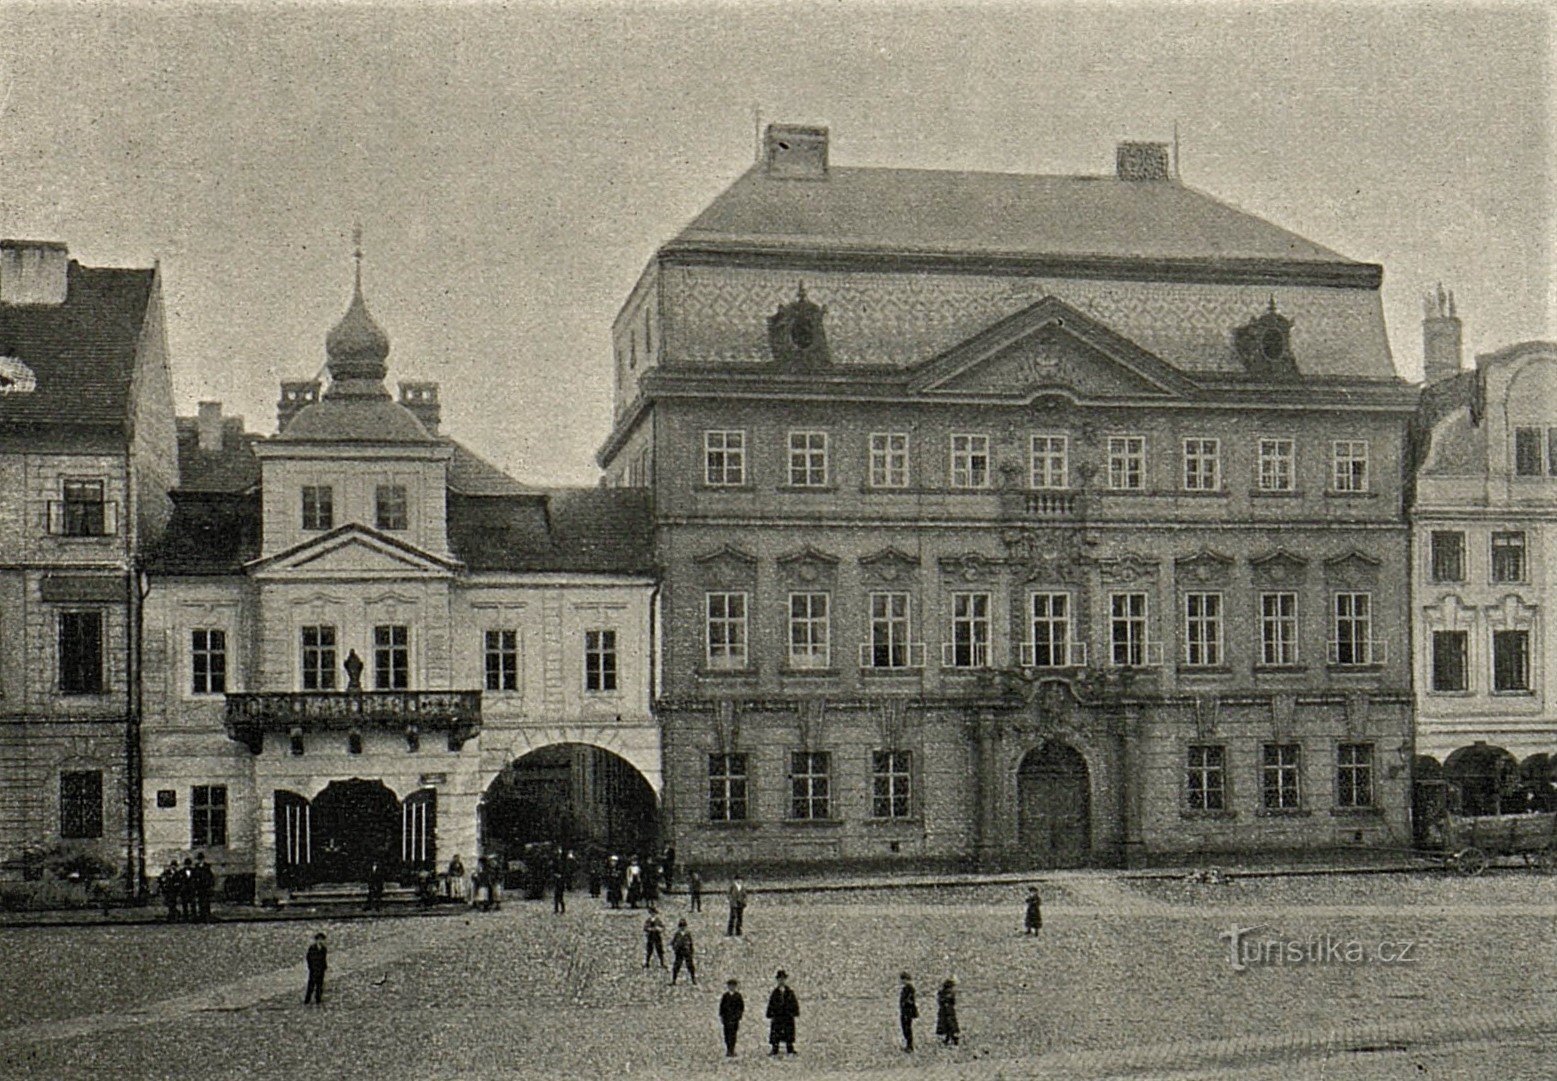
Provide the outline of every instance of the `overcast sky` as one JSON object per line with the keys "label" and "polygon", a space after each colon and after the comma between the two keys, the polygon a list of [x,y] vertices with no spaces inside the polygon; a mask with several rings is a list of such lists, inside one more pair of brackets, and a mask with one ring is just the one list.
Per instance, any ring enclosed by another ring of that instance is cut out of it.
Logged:
{"label": "overcast sky", "polygon": [[530,483],[590,483],[610,418],[610,321],[648,258],[753,160],[753,107],[766,119],[830,124],[835,164],[1106,174],[1120,139],[1167,139],[1178,122],[1183,181],[1355,259],[1383,263],[1385,306],[1397,368],[1411,378],[1420,373],[1420,295],[1441,279],[1456,290],[1469,354],[1555,333],[1552,19],[1540,5],[1124,5],[815,3],[628,6],[573,3],[479,7],[24,7],[0,1],[0,235],[63,240],[87,264],[162,264],[179,412],[208,397],[271,432],[278,381],[312,376],[324,362],[323,337],[349,301],[351,223],[364,223],[367,300],[392,342],[390,379],[440,379],[447,430]]}

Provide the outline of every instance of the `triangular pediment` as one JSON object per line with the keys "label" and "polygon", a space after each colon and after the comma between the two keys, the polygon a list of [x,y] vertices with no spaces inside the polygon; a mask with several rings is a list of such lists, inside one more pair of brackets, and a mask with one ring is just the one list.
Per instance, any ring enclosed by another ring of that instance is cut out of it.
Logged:
{"label": "triangular pediment", "polygon": [[1055,297],[1047,297],[989,327],[920,366],[910,379],[910,389],[925,395],[976,394],[1025,401],[1053,394],[1086,401],[1128,398],[1178,398],[1194,393],[1196,384],[1177,369],[1111,329]]}
{"label": "triangular pediment", "polygon": [[395,538],[358,524],[348,524],[285,550],[251,562],[247,567],[251,574],[264,577],[370,578],[375,577],[449,577],[461,568],[458,562],[421,549]]}

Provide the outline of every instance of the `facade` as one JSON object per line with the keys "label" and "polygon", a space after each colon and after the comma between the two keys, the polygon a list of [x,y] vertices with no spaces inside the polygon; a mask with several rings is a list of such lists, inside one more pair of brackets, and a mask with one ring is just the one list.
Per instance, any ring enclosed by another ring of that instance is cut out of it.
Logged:
{"label": "facade", "polygon": [[179,430],[180,482],[170,532],[151,560],[145,636],[146,845],[154,863],[204,850],[237,895],[362,879],[375,860],[393,877],[442,868],[456,855],[473,871],[477,854],[506,855],[528,840],[635,844],[654,829],[660,783],[659,738],[651,713],[654,583],[644,494],[604,490],[546,491],[526,488],[440,432],[437,384],[402,383],[397,401],[384,388],[389,341],[363,303],[359,270],[357,290],[345,316],[326,338],[328,383],[283,383],[275,436],[259,437],[209,402]]}
{"label": "facade", "polygon": [[[1422,446],[1412,513],[1416,697],[1419,800],[1431,805],[1438,780],[1451,782],[1449,797],[1466,813],[1490,814],[1536,808],[1557,810],[1550,757],[1557,752],[1557,647],[1545,622],[1557,571],[1557,343],[1530,341],[1477,357],[1475,369],[1460,372],[1458,322],[1449,308],[1431,309],[1427,322],[1429,366],[1420,419]],[[1439,363],[1433,364],[1435,335],[1447,344]]]}
{"label": "facade", "polygon": [[63,243],[0,241],[0,856],[5,874],[28,873],[38,855],[61,847],[90,854],[115,867],[133,887],[138,869],[138,778],[135,627],[140,612],[133,571],[142,550],[157,540],[171,512],[166,492],[176,471],[173,410],[157,268],[89,268],[71,259]]}
{"label": "facade", "polygon": [[1113,177],[1052,177],[833,167],[826,129],[770,125],[762,159],[653,256],[615,321],[616,427],[598,457],[612,484],[652,492],[665,628],[661,698],[667,828],[683,860],[711,864],[835,862],[1004,866],[1128,863],[1215,853],[1352,849],[1405,844],[1411,749],[1406,438],[1416,392],[1396,376],[1384,333],[1377,266],[1353,262],[1179,184],[1160,144],[1124,144]]}

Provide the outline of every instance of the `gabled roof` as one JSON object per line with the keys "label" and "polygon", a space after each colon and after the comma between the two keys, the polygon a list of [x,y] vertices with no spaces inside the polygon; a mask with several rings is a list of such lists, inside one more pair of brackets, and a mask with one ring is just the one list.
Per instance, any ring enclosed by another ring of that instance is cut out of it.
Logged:
{"label": "gabled roof", "polygon": [[177,491],[173,493],[173,514],[164,533],[146,556],[145,569],[154,575],[242,575],[247,563],[258,557],[260,551],[261,529],[260,499],[256,491],[245,493],[197,491]]}
{"label": "gabled roof", "polygon": [[646,490],[606,488],[554,489],[524,496],[470,496],[449,494],[449,545],[470,571],[549,572],[587,572],[629,574],[653,573],[653,524]]}
{"label": "gabled roof", "polygon": [[242,419],[237,417],[222,417],[222,444],[219,450],[207,451],[199,448],[198,423],[195,418],[179,417],[177,423],[179,477],[178,488],[185,492],[244,492],[260,483],[260,464],[252,449],[262,436],[244,431]]}

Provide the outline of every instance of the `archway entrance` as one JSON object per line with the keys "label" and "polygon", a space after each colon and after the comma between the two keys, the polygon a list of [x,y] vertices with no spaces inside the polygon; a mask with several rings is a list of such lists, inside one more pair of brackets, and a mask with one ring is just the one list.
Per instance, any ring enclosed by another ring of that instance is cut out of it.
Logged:
{"label": "archway entrance", "polygon": [[1041,867],[1067,867],[1087,864],[1090,854],[1090,792],[1088,767],[1082,755],[1067,744],[1052,741],[1026,754],[1018,770],[1018,837],[1024,858],[1033,865]]}
{"label": "archway entrance", "polygon": [[[1465,815],[1495,815],[1524,808],[1512,798],[1519,785],[1519,763],[1509,752],[1501,747],[1480,742],[1458,749],[1448,756],[1443,765],[1444,778],[1452,785],[1451,808]],[[1458,805],[1454,806],[1454,792],[1458,793]]]}
{"label": "archway entrance", "polygon": [[436,866],[436,793],[430,789],[413,792],[403,803],[381,781],[358,779],[333,781],[311,801],[293,791],[275,791],[275,835],[278,884],[287,887],[302,887],[325,882],[359,882],[367,879],[373,862],[379,862],[387,879],[399,879]]}

